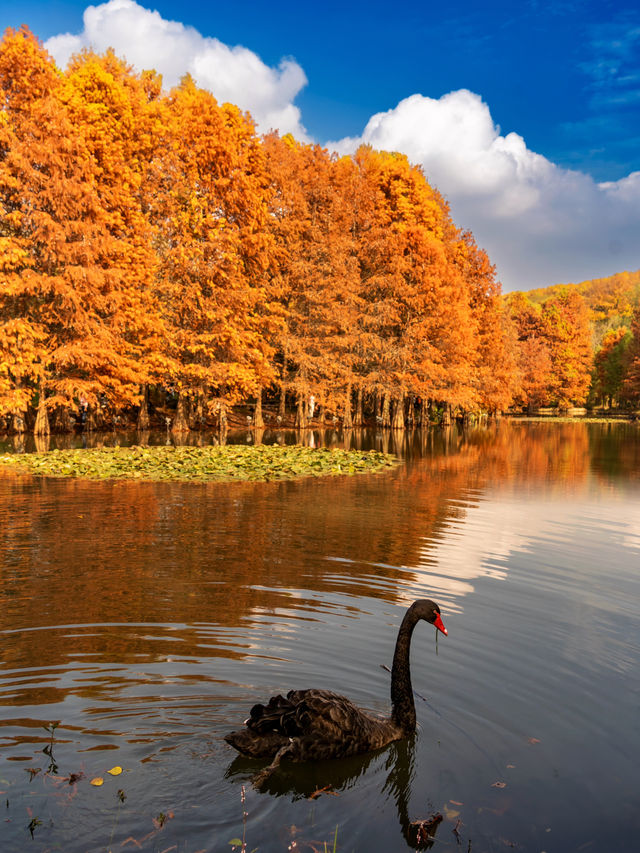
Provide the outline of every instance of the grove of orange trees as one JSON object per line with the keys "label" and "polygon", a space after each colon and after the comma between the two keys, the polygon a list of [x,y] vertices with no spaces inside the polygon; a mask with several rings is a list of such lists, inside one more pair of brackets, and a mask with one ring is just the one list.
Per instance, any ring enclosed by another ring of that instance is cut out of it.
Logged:
{"label": "grove of orange trees", "polygon": [[618,273],[608,278],[585,281],[575,285],[556,285],[526,293],[516,292],[507,295],[506,300],[519,338],[518,355],[522,379],[520,387],[515,394],[515,402],[526,407],[581,400],[592,406],[635,408],[640,401],[640,271]]}
{"label": "grove of orange trees", "polygon": [[[519,294],[505,301],[486,253],[453,223],[446,201],[404,155],[363,148],[345,158],[274,133],[260,137],[250,116],[197,86],[189,76],[168,93],[154,71],[137,72],[114,54],[81,53],[61,72],[28,28],[6,31],[0,47],[0,430],[69,430],[82,411],[89,422],[128,420],[147,426],[149,399],[173,399],[175,430],[212,422],[224,425],[229,406],[250,404],[258,426],[267,395],[282,417],[293,408],[298,426],[304,426],[314,404],[348,428],[370,417],[389,427],[457,412],[493,412],[517,405],[582,403],[592,376],[592,316],[580,292],[553,294],[540,307]],[[640,321],[636,318],[628,335],[605,341],[609,350],[628,340],[618,373],[599,360],[603,396],[640,392]]]}

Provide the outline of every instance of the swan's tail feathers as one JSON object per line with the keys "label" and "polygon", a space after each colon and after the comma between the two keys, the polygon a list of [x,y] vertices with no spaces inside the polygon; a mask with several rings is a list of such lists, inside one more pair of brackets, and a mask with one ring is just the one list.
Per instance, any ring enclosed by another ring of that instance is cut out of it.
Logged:
{"label": "swan's tail feathers", "polygon": [[224,736],[224,740],[242,754],[256,758],[273,758],[280,749],[289,743],[289,738],[276,732],[268,732],[261,734],[251,729],[247,728],[232,732]]}
{"label": "swan's tail feathers", "polygon": [[251,730],[262,735],[271,732],[277,732],[288,737],[300,734],[300,728],[296,720],[296,704],[288,698],[278,695],[271,698],[267,704],[257,704],[252,707],[250,715],[245,724]]}

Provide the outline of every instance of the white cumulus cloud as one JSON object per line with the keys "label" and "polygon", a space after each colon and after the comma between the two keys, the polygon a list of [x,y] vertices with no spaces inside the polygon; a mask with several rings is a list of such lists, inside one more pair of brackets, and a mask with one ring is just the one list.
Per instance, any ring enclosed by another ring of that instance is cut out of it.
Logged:
{"label": "white cumulus cloud", "polygon": [[158,12],[146,9],[132,0],[110,0],[100,5],[87,7],[83,15],[84,29],[78,34],[65,33],[51,38],[44,45],[61,67],[65,66],[71,55],[89,47],[100,53],[111,47],[139,70],[152,68],[162,74],[165,87],[176,85],[185,73],[190,73],[198,85],[211,91],[219,102],[231,102],[251,113],[261,131],[279,129],[281,133],[292,132],[298,139],[307,140],[307,133],[301,122],[300,110],[293,102],[307,81],[304,71],[293,59],[283,58],[277,68],[268,67],[253,51],[241,46],[229,47],[215,38],[203,36],[195,29],[179,22],[166,20]]}
{"label": "white cumulus cloud", "polygon": [[640,268],[640,173],[634,173],[618,181],[598,184],[586,173],[565,169],[527,148],[524,139],[514,132],[502,135],[480,95],[461,89],[434,99],[414,93],[389,111],[372,116],[361,135],[328,143],[328,147],[347,154],[363,143],[379,149],[404,152],[412,162],[420,164],[431,183],[437,187],[451,204],[453,218],[459,226],[470,229],[496,265],[506,289],[527,288],[604,276],[625,269]]}

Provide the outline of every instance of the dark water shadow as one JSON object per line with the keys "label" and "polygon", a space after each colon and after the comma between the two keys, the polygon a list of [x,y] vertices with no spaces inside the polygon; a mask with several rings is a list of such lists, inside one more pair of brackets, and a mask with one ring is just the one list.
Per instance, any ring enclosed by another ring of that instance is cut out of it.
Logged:
{"label": "dark water shadow", "polygon": [[[384,799],[391,799],[395,804],[400,831],[409,849],[430,849],[435,843],[439,819],[433,815],[411,815],[411,793],[415,772],[416,734],[374,752],[340,759],[300,763],[283,762],[278,769],[259,789],[262,794],[274,797],[289,797],[294,801],[339,794],[355,786],[367,773],[372,763],[384,756],[385,777],[380,792]],[[265,766],[265,761],[238,755],[231,763],[225,772],[225,778],[233,782],[250,785],[255,774]]]}

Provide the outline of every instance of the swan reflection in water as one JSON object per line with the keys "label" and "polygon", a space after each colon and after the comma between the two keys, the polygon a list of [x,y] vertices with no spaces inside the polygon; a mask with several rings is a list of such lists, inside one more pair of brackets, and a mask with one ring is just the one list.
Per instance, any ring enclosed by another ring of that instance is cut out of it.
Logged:
{"label": "swan reflection in water", "polygon": [[[422,812],[412,817],[410,813],[411,789],[415,771],[415,743],[416,737],[415,733],[378,750],[362,755],[330,760],[303,763],[287,762],[281,764],[278,773],[271,774],[260,786],[261,793],[277,797],[289,796],[294,800],[309,799],[322,793],[339,793],[353,787],[368,772],[370,765],[384,759],[384,771],[386,775],[381,791],[384,799],[391,799],[395,804],[401,833],[410,849],[429,849],[433,846],[439,820],[424,821],[426,815]],[[240,755],[235,758],[226,770],[225,778],[249,784],[255,776],[257,760]],[[423,825],[428,825],[428,833],[421,831]]]}

